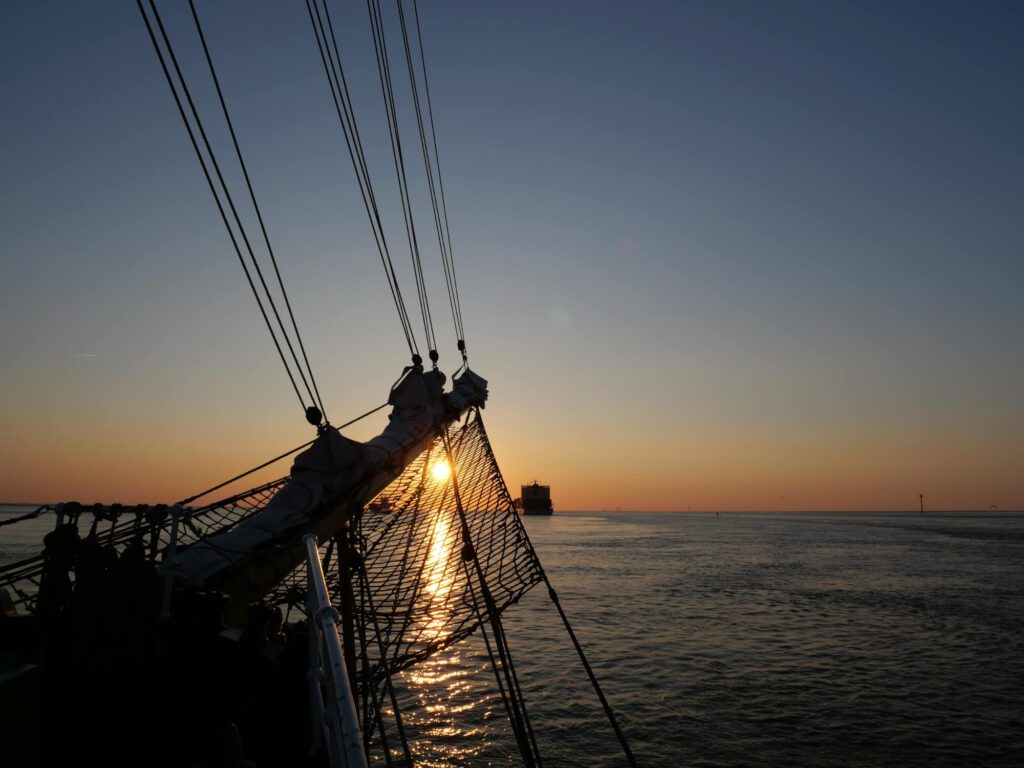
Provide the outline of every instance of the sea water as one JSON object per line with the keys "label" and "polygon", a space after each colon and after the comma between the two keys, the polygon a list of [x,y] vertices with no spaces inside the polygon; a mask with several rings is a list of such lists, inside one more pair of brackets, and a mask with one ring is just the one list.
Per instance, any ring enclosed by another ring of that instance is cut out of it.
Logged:
{"label": "sea water", "polygon": [[[721,514],[566,513],[524,519],[527,531],[642,766],[1024,766],[1024,516],[1005,514]],[[542,757],[548,766],[620,766],[626,764],[544,587],[537,587],[505,613],[505,629]],[[476,635],[405,673],[398,690],[416,764],[427,766],[517,765],[518,759],[482,641]],[[12,533],[20,525],[0,529],[0,563],[23,555],[37,545]],[[0,508],[0,521],[16,511]]]}
{"label": "sea water", "polygon": [[[1024,766],[1024,515],[760,514],[579,514],[523,518],[530,536],[642,766]],[[543,758],[551,766],[626,765],[543,587],[538,587],[505,614],[506,631]],[[419,756],[429,765],[512,765],[518,762],[484,653],[473,639],[424,665],[417,680],[422,707],[410,713]]]}

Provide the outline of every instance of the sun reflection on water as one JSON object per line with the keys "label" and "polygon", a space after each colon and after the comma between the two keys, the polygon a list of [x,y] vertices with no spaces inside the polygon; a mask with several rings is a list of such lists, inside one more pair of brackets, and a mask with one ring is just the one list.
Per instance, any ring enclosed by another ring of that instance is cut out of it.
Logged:
{"label": "sun reflection on water", "polygon": [[450,592],[453,585],[453,579],[451,575],[446,575],[447,567],[452,554],[453,543],[449,541],[450,523],[447,513],[443,510],[436,510],[430,546],[425,565],[425,581],[424,590],[435,599],[428,609],[433,614],[436,601],[444,601]]}
{"label": "sun reflection on water", "polygon": [[[501,727],[503,712],[492,685],[487,658],[483,653],[479,636],[473,636],[420,662],[400,677],[398,686],[402,692],[402,714],[415,764],[429,768],[449,768],[477,765],[494,745],[496,726]],[[458,524],[452,510],[436,509],[428,529],[430,538],[422,569],[419,611],[422,640],[429,643],[445,636],[451,629],[452,601],[459,599],[465,586]]]}
{"label": "sun reflection on water", "polygon": [[452,563],[454,544],[450,515],[444,510],[436,510],[430,545],[423,571],[423,592],[425,603],[425,625],[423,629],[424,640],[434,641],[443,634],[448,624],[450,613],[449,600],[454,586],[457,573],[457,563]]}
{"label": "sun reflection on water", "polygon": [[452,768],[477,765],[480,757],[491,751],[495,738],[495,727],[502,722],[499,718],[502,714],[495,693],[489,687],[487,662],[466,645],[476,646],[475,637],[457,646],[446,650],[415,667],[406,674],[402,682],[410,701],[402,710],[410,738],[410,748],[416,765],[432,768]]}

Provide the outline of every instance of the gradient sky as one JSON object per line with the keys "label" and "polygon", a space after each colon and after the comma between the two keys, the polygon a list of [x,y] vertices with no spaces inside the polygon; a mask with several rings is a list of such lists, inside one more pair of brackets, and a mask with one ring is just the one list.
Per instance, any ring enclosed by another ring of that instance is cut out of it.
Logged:
{"label": "gradient sky", "polygon": [[[492,382],[486,422],[510,487],[537,478],[552,484],[556,509],[907,509],[923,494],[930,509],[1024,509],[1024,6],[1015,2],[542,2],[423,2],[421,10],[472,367]],[[0,500],[175,501],[311,437],[246,286],[133,3],[16,2],[0,3],[0,431]],[[200,2],[201,16],[329,413],[337,424],[382,402],[408,357],[336,122],[303,3]],[[380,138],[384,129],[364,3],[333,6],[370,161],[410,303],[414,293],[393,205],[395,182]],[[164,2],[163,13],[209,124],[216,119],[185,5]],[[454,370],[457,356],[436,253],[428,250],[430,286],[444,369]],[[381,428],[382,415],[348,433],[362,439]],[[418,198],[420,230],[428,234],[428,211]]]}

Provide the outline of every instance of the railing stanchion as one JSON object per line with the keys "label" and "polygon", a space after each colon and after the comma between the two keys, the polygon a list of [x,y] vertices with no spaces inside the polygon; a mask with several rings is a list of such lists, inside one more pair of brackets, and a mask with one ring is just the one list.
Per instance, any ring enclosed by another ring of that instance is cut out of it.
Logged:
{"label": "railing stanchion", "polygon": [[[320,559],[316,535],[310,534],[304,538],[307,550],[308,595],[307,612],[311,637],[315,633],[319,654],[313,655],[313,641],[311,641],[311,681],[326,688],[326,703],[324,707],[324,735],[332,768],[366,768],[367,764],[359,720],[337,627],[338,615],[331,603]],[[314,663],[322,668],[322,676],[315,667]]]}

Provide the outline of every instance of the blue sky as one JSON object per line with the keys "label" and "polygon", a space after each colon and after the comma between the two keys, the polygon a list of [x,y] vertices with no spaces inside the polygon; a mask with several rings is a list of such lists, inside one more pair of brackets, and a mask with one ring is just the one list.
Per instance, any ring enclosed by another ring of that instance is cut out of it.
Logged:
{"label": "blue sky", "polygon": [[[1017,3],[423,3],[421,9],[471,362],[493,385],[487,419],[510,486],[538,477],[551,483],[561,508],[901,508],[923,493],[948,508],[1024,507],[1023,247],[1024,243],[1024,58],[1019,43],[1024,11]],[[7,3],[0,11],[0,74],[5,105],[0,124],[0,235],[3,375],[0,420],[6,434],[0,497],[49,500],[70,495],[166,501],[304,440],[307,432],[213,206],[134,4]],[[330,413],[336,422],[378,404],[407,357],[331,106],[303,4],[222,2],[198,5],[246,156]],[[385,203],[408,302],[415,296],[401,243],[364,5],[332,5],[377,188]],[[209,122],[215,118],[186,6],[163,3],[162,13]],[[444,367],[454,370],[454,342],[438,265],[431,250],[428,278]],[[421,196],[417,223],[430,234]]]}

